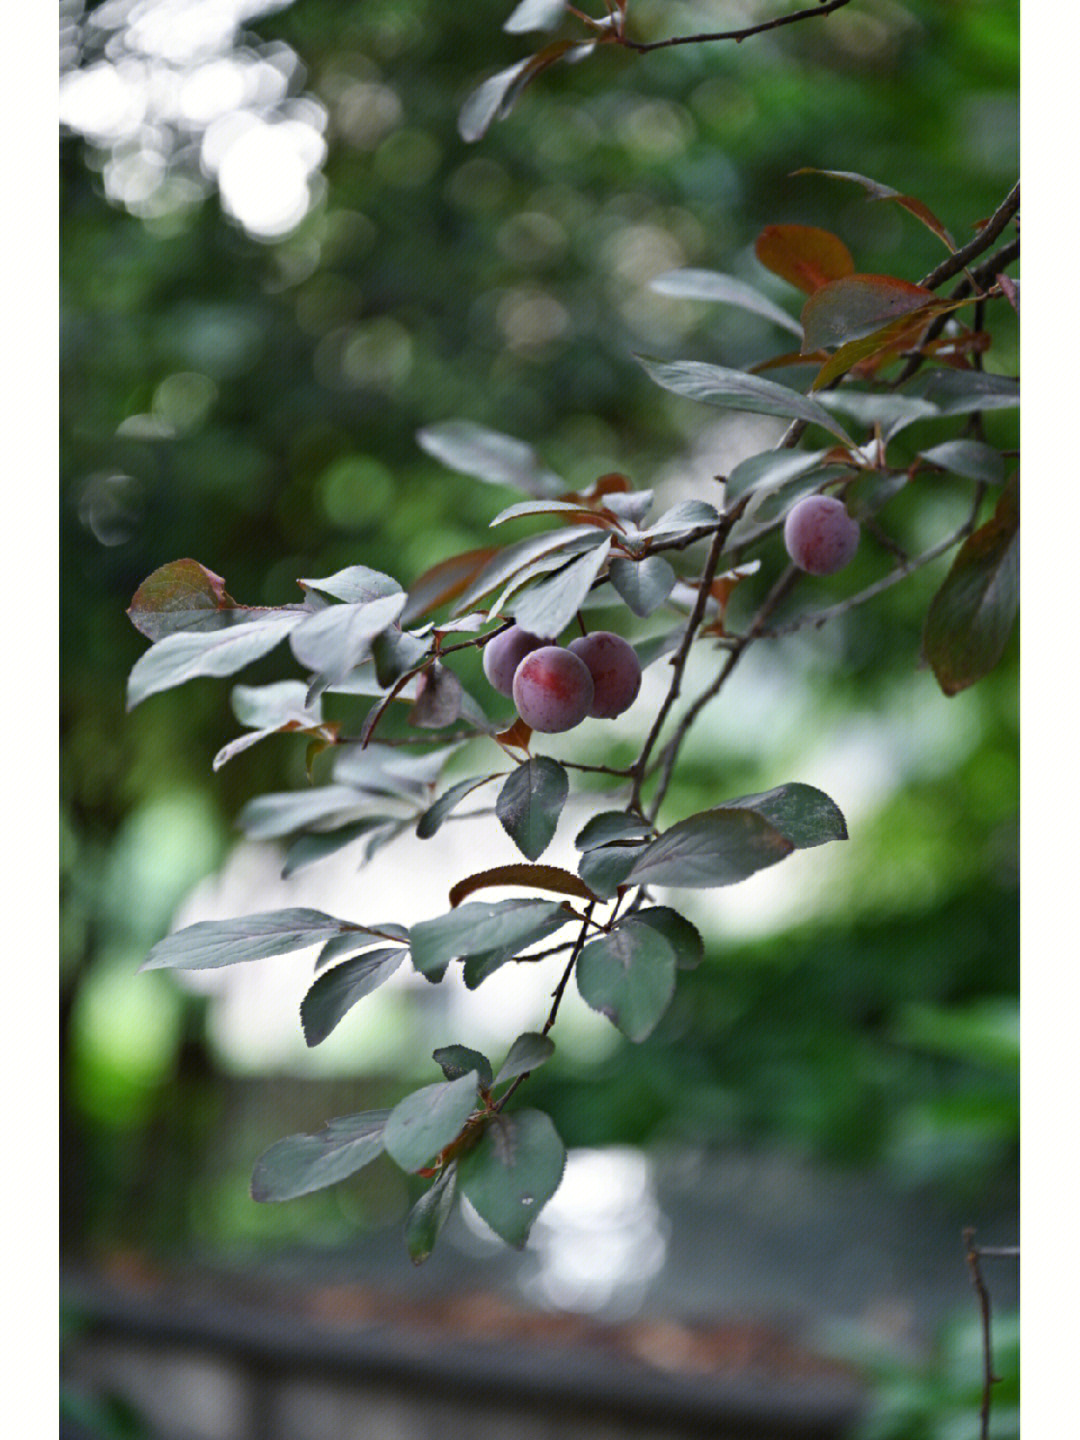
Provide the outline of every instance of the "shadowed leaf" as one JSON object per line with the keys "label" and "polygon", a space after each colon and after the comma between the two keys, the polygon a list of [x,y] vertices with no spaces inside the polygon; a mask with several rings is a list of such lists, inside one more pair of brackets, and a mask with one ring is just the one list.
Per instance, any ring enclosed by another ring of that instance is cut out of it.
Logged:
{"label": "shadowed leaf", "polygon": [[676,961],[674,949],[659,927],[641,921],[635,914],[619,922],[617,928],[584,946],[576,965],[576,980],[579,993],[590,1007],[605,1015],[630,1041],[639,1042],[651,1034],[669,1005],[675,991]]}
{"label": "shadowed leaf", "polygon": [[519,850],[530,860],[536,860],[554,837],[559,817],[569,793],[569,782],[564,768],[549,757],[532,757],[517,766],[508,776],[496,800],[496,813],[502,826]]}
{"label": "shadowed leaf", "polygon": [[323,972],[310,988],[301,1005],[300,1014],[305,1040],[309,1048],[318,1045],[329,1035],[352,1006],[379,986],[395,972],[408,952],[399,947],[370,950]]}
{"label": "shadowed leaf", "polygon": [[251,1184],[252,1199],[259,1202],[284,1201],[339,1182],[376,1159],[384,1150],[383,1133],[390,1111],[379,1110],[333,1119],[320,1132],[290,1136],[270,1147],[256,1163]]}
{"label": "shadowed leaf", "polygon": [[456,1164],[451,1163],[439,1174],[431,1186],[414,1205],[407,1218],[405,1226],[406,1245],[411,1259],[416,1266],[427,1260],[432,1252],[438,1236],[452,1210],[457,1184]]}
{"label": "shadowed leaf", "polygon": [[484,1221],[506,1242],[521,1249],[538,1214],[559,1186],[565,1167],[565,1149],[549,1116],[533,1109],[495,1115],[486,1125],[478,1146],[459,1161],[460,1188]]}
{"label": "shadowed leaf", "polygon": [[406,1171],[415,1172],[421,1169],[458,1136],[477,1103],[477,1074],[471,1071],[455,1080],[435,1083],[409,1095],[393,1108],[387,1120],[383,1138],[387,1153]]}
{"label": "shadowed leaf", "polygon": [[536,1032],[525,1032],[515,1039],[493,1083],[501,1084],[528,1073],[539,1067],[554,1053],[555,1045],[549,1036]]}

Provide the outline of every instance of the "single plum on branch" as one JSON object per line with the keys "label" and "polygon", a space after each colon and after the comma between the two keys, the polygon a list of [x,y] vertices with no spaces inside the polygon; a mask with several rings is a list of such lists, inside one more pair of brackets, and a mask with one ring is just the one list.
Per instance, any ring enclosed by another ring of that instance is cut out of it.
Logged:
{"label": "single plum on branch", "polygon": [[529,653],[518,666],[513,679],[513,697],[521,719],[535,731],[543,733],[556,733],[573,729],[589,714],[595,692],[592,677],[584,661],[569,649],[554,645],[546,645]]}
{"label": "single plum on branch", "polygon": [[482,663],[484,672],[490,684],[500,693],[508,697],[513,695],[513,679],[518,666],[526,655],[539,648],[551,644],[551,640],[531,634],[515,625],[497,634],[484,646]]}
{"label": "single plum on branch", "polygon": [[817,576],[830,575],[845,567],[853,557],[860,541],[860,526],[848,513],[842,501],[832,496],[812,495],[801,499],[787,515],[784,527],[784,541],[787,552],[794,564],[804,572]]}
{"label": "single plum on branch", "polygon": [[638,657],[632,646],[620,636],[610,632],[598,631],[572,641],[567,648],[585,663],[592,677],[594,689],[593,701],[588,713],[593,718],[614,718],[628,709],[637,696],[641,683],[642,672]]}

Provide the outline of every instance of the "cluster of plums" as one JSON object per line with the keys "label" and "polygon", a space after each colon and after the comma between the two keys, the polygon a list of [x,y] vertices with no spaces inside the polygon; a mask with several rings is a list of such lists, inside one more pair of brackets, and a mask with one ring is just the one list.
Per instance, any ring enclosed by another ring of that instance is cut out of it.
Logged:
{"label": "cluster of plums", "polygon": [[798,568],[811,575],[822,576],[833,574],[846,566],[854,556],[860,540],[860,525],[849,514],[843,502],[832,496],[814,494],[804,497],[793,506],[786,518],[784,528],[784,542],[788,555]]}
{"label": "cluster of plums", "polygon": [[641,666],[633,647],[613,632],[597,631],[574,640],[566,647],[512,625],[484,645],[483,669],[491,685],[502,694],[512,697],[522,720],[534,731],[551,734],[573,729],[587,717],[614,718],[632,705],[641,685]]}

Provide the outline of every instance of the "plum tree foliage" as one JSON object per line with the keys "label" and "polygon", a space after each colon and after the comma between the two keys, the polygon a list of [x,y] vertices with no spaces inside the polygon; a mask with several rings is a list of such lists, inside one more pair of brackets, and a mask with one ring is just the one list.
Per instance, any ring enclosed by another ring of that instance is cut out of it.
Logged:
{"label": "plum tree foliage", "polygon": [[[365,856],[408,832],[427,840],[473,792],[498,779],[495,814],[523,861],[465,876],[451,889],[445,914],[418,923],[291,909],[186,927],[156,944],[145,965],[198,970],[320,946],[301,1017],[308,1045],[319,1044],[363,998],[406,963],[434,984],[460,964],[468,988],[542,948],[565,958],[549,1012],[494,1059],[452,1042],[433,1054],[441,1076],[387,1110],[333,1118],[320,1133],[283,1138],[256,1165],[254,1198],[276,1202],[343,1180],[385,1152],[404,1170],[432,1181],[405,1225],[412,1259],[426,1259],[458,1193],[511,1245],[520,1245],[563,1174],[564,1146],[547,1115],[509,1104],[532,1071],[552,1057],[559,1006],[569,982],[631,1042],[644,1042],[669,1008],[681,970],[698,964],[704,948],[694,925],[654,892],[733,885],[801,850],[848,837],[839,804],[796,777],[671,822],[659,820],[687,734],[749,647],[850,613],[937,558],[954,557],[929,609],[922,651],[946,695],[975,683],[999,661],[1011,634],[1017,605],[1018,471],[990,438],[990,415],[1018,406],[1018,379],[983,368],[996,306],[1016,305],[1018,185],[990,217],[949,217],[972,232],[960,244],[922,201],[852,172],[824,172],[900,208],[944,246],[942,263],[922,278],[861,274],[844,240],[815,226],[768,225],[754,247],[760,264],[803,296],[799,318],[741,279],[701,270],[670,271],[653,282],[657,293],[747,308],[801,338],[800,348],[739,371],[695,360],[636,357],[658,386],[693,401],[788,421],[780,443],[744,459],[723,478],[722,499],[687,499],[655,517],[653,492],[605,473],[586,493],[570,490],[525,442],[461,419],[427,426],[418,438],[431,455],[479,481],[517,488],[523,499],[492,518],[500,526],[527,517],[544,528],[500,546],[448,557],[422,575],[400,578],[356,564],[328,577],[301,580],[296,603],[256,608],[234,601],[221,578],[192,558],[165,563],[138,587],[128,614],[151,643],[129,675],[129,706],[196,676],[228,676],[286,645],[306,678],[235,689],[234,708],[246,730],[216,756],[215,767],[270,736],[299,734],[329,777],[299,792],[254,797],[240,818],[249,836],[288,839],[286,874],[354,842]],[[562,4],[522,0],[506,23],[513,34],[583,25],[581,37],[545,41],[533,55],[479,85],[458,117],[463,139],[477,141],[546,67],[616,46],[635,53],[628,0],[609,0],[593,20]],[[565,740],[538,750],[535,737],[601,724],[630,707],[649,666],[664,677],[634,761],[624,767],[577,766]],[[890,532],[890,509],[901,495],[933,505],[944,477],[969,493],[964,520],[914,556]],[[606,770],[604,790],[590,792],[594,813],[577,835],[578,870],[537,863],[554,836],[575,771]],[[836,578],[829,609],[799,608],[805,573]],[[471,696],[455,666],[477,648],[494,695]],[[704,651],[713,673],[699,694],[680,704],[691,650]],[[815,375],[805,391],[769,377],[786,365],[810,365]],[[356,708],[356,726],[323,717],[324,694]],[[487,749],[480,772],[450,779],[456,757]],[[616,629],[588,631],[588,616],[599,601]],[[748,37],[767,23],[731,35],[672,37],[668,44]],[[827,15],[846,0],[775,20],[777,24]],[[747,613],[736,623],[729,612],[736,592]],[[911,432],[926,436],[911,459]]]}

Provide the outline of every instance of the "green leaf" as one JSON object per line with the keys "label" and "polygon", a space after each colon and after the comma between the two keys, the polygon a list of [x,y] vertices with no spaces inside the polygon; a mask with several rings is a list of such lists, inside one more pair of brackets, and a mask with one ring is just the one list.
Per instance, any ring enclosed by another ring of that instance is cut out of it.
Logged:
{"label": "green leaf", "polygon": [[720,520],[719,510],[707,502],[696,500],[686,500],[679,503],[669,509],[646,530],[641,533],[647,536],[676,535],[705,527],[715,526]]}
{"label": "green leaf", "polygon": [[613,587],[634,614],[643,618],[654,612],[668,597],[676,581],[675,571],[663,556],[655,555],[635,561],[620,556],[610,561],[609,578]]}
{"label": "green leaf", "polygon": [[379,633],[372,642],[372,658],[378,685],[387,690],[405,674],[415,669],[430,652],[430,646],[427,641],[400,629],[397,623]]}
{"label": "green leaf", "polygon": [[457,1181],[457,1168],[454,1162],[443,1169],[431,1186],[414,1205],[407,1218],[405,1226],[405,1234],[408,1251],[413,1263],[418,1265],[427,1260],[432,1252],[438,1236],[452,1210]]}
{"label": "green leaf", "polygon": [[569,782],[565,769],[549,757],[533,757],[518,765],[508,776],[496,800],[496,813],[503,827],[519,850],[530,860],[535,861],[544,851],[554,836],[560,814],[569,794]]}
{"label": "green leaf", "polygon": [[153,947],[141,969],[146,970],[158,968],[207,969],[253,960],[312,946],[359,927],[314,909],[290,908],[222,921],[198,922],[168,936]]}
{"label": "green leaf", "polygon": [[516,600],[513,607],[514,618],[520,627],[533,634],[543,636],[556,636],[571,622],[582,605],[610,552],[612,540],[596,532],[596,547],[571,561],[546,579],[535,584]]}
{"label": "green leaf", "polygon": [[458,1136],[477,1104],[477,1074],[469,1072],[455,1080],[435,1083],[407,1096],[392,1109],[386,1123],[383,1139],[387,1153],[406,1171],[415,1172],[423,1168],[446,1146]]}
{"label": "green leaf", "polygon": [[362,837],[392,822],[392,818],[385,815],[369,816],[326,833],[303,834],[291,844],[286,854],[281,874],[283,878],[287,878],[301,869],[334,853]]}
{"label": "green leaf", "polygon": [[637,357],[649,376],[660,386],[688,398],[705,401],[722,408],[803,420],[820,426],[849,446],[854,444],[849,435],[817,400],[759,376],[694,361],[663,362]]}
{"label": "green leaf", "polygon": [[416,969],[430,978],[440,977],[452,959],[508,948],[519,951],[551,934],[572,919],[561,903],[537,899],[513,899],[499,902],[473,902],[462,905],[443,916],[410,927],[410,947]]}
{"label": "green leaf", "polygon": [[934,417],[939,413],[936,406],[929,401],[916,396],[900,395],[886,391],[874,392],[845,388],[833,391],[825,391],[816,397],[822,405],[829,409],[849,416],[868,428],[878,424],[882,427],[883,437],[887,440],[916,421]]}
{"label": "green leaf", "polygon": [[796,847],[763,817],[749,810],[724,807],[694,815],[673,826],[645,849],[627,877],[632,884],[655,884],[687,888],[709,888],[737,883],[786,857]]}
{"label": "green leaf", "polygon": [[305,1040],[309,1047],[314,1047],[327,1038],[350,1008],[380,985],[395,972],[408,952],[399,946],[371,950],[326,970],[312,985],[301,1004],[300,1013]]}
{"label": "green leaf", "polygon": [[738,808],[756,811],[771,823],[798,849],[811,848],[828,842],[848,839],[848,833],[843,815],[832,799],[817,788],[798,782],[789,782],[772,790],[738,798],[727,803],[724,808]]}
{"label": "green leaf", "polygon": [[316,825],[323,829],[335,829],[353,821],[360,821],[369,803],[364,796],[350,786],[333,784],[298,791],[277,792],[256,797],[242,807],[237,820],[238,827],[251,839],[276,839]]}
{"label": "green leaf", "polygon": [[675,955],[677,967],[681,969],[695,969],[704,957],[704,944],[700,933],[695,926],[679,913],[669,907],[658,906],[640,909],[633,914],[635,920],[656,930],[668,941]]}
{"label": "green leaf", "polygon": [[672,945],[658,927],[644,923],[635,915],[622,920],[611,932],[592,941],[583,948],[576,965],[577,988],[582,997],[591,1008],[605,1015],[630,1041],[639,1042],[651,1034],[670,1004],[675,989],[676,959]]}
{"label": "green leaf", "polygon": [[395,622],[404,607],[406,595],[400,591],[357,604],[334,604],[306,618],[290,635],[290,644],[296,659],[328,684],[337,684],[371,654],[371,645],[375,638]]}
{"label": "green leaf", "polygon": [[934,405],[939,415],[956,415],[1020,406],[1019,382],[1014,378],[984,371],[947,369],[927,370],[913,378],[905,388],[906,395],[918,397]]}
{"label": "green leaf", "polygon": [[574,844],[579,850],[586,851],[606,845],[615,840],[641,840],[650,838],[654,832],[652,826],[641,818],[623,811],[600,812],[591,818],[576,836]]}
{"label": "green leaf", "polygon": [[478,1145],[458,1162],[460,1189],[483,1219],[503,1240],[521,1249],[541,1209],[559,1187],[565,1167],[565,1149],[549,1117],[538,1110],[525,1110],[509,1114],[497,1114],[488,1122]]}
{"label": "green leaf", "polygon": [[233,673],[270,652],[301,622],[309,618],[307,612],[298,609],[289,611],[272,611],[222,629],[207,631],[184,630],[166,635],[151,646],[135,663],[128,678],[127,705],[129,711],[151,695],[198,677],[222,677]]}
{"label": "green leaf", "polygon": [[644,850],[629,876],[630,884],[663,884],[678,888],[708,888],[737,883],[786,857],[791,851],[845,838],[847,833],[842,814],[828,796],[813,787],[793,782],[768,792],[740,798],[715,809],[698,813],[674,825]]}
{"label": "green leaf", "polygon": [[729,275],[700,269],[680,269],[662,273],[651,280],[650,288],[660,293],[688,299],[717,302],[733,305],[762,316],[781,328],[801,336],[801,327],[795,319],[755,288]]}
{"label": "green leaf", "polygon": [[422,839],[431,838],[438,830],[449,813],[467,796],[482,785],[499,776],[502,772],[496,772],[484,776],[468,778],[453,785],[421,815],[416,827],[416,835]]}
{"label": "green leaf", "polygon": [[388,940],[407,948],[409,936],[406,928],[391,921],[372,927],[356,927],[326,942],[316,960],[315,967],[316,972]]}
{"label": "green leaf", "polygon": [[780,450],[772,449],[742,461],[732,471],[725,481],[725,500],[729,505],[752,490],[770,488],[810,473],[821,465],[828,451],[805,452],[796,450]]}
{"label": "green leaf", "polygon": [[391,576],[362,565],[353,565],[323,579],[299,579],[298,584],[304,588],[349,604],[360,604],[402,593],[402,586]]}
{"label": "green leaf", "polygon": [[480,1052],[460,1044],[453,1044],[435,1050],[432,1057],[441,1068],[447,1080],[455,1080],[470,1072],[476,1072],[479,1085],[485,1089],[490,1089],[493,1083],[493,1073],[490,1061]]}
{"label": "green leaf", "polygon": [[578,874],[600,899],[612,899],[620,887],[626,881],[646,847],[641,845],[613,844],[593,847],[583,853],[578,865]]}
{"label": "green leaf", "polygon": [[990,484],[1001,484],[1005,478],[1004,459],[999,451],[986,443],[971,439],[956,439],[919,451],[919,458],[928,463],[962,477]]}
{"label": "green leaf", "polygon": [[554,1054],[555,1044],[547,1035],[536,1032],[525,1032],[515,1039],[494,1081],[496,1085],[509,1081],[535,1070]]}
{"label": "green leaf", "polygon": [[[602,541],[595,527],[569,527],[524,538],[496,552],[459,596],[454,608],[454,614],[462,614],[498,587],[510,581],[522,584],[534,573],[542,573],[543,567],[564,564],[565,555],[552,556],[552,552],[590,550]],[[493,616],[501,607],[501,602],[492,611]]]}
{"label": "green leaf", "polygon": [[293,1135],[272,1145],[256,1162],[251,1185],[252,1198],[259,1202],[284,1201],[339,1182],[373,1161],[384,1149],[383,1134],[390,1110],[378,1110],[332,1119],[319,1133]]}
{"label": "green leaf", "polygon": [[451,420],[423,428],[417,432],[417,440],[424,451],[451,469],[488,483],[515,488],[537,498],[555,498],[566,493],[567,483],[543,464],[532,447],[524,442],[465,420]]}
{"label": "green leaf", "polygon": [[1014,476],[1000,498],[993,517],[966,539],[957,554],[949,572],[930,605],[923,636],[923,650],[943,692],[951,696],[977,682],[999,662],[1012,633],[1019,601],[1019,520],[1018,487]]}
{"label": "green leaf", "polygon": [[257,686],[234,685],[230,699],[234,715],[241,725],[258,730],[279,727],[291,720],[301,718],[308,724],[316,724],[322,721],[321,706],[309,707],[304,703],[307,687],[302,681],[283,681]]}

